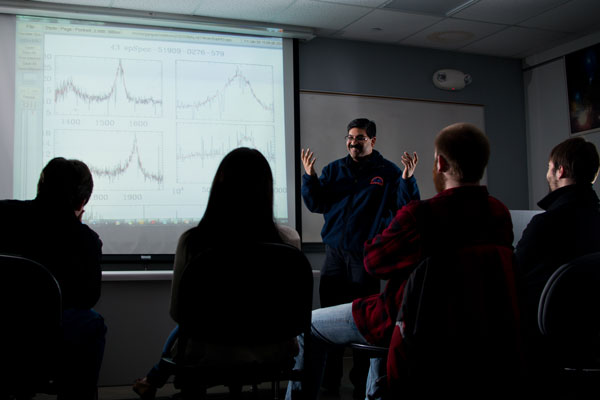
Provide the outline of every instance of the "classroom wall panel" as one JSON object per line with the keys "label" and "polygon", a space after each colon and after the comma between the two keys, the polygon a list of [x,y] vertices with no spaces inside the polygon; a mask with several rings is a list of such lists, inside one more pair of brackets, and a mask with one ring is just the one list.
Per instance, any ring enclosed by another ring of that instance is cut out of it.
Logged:
{"label": "classroom wall panel", "polygon": [[[403,152],[418,153],[419,161],[415,173],[422,198],[430,198],[436,194],[431,177],[431,170],[434,158],[434,140],[439,131],[446,126],[458,121],[471,123],[483,129],[485,125],[483,106],[479,105],[413,100],[396,98],[364,96],[335,93],[327,93],[304,91],[300,96],[301,148],[310,148],[318,159],[315,165],[318,174],[327,163],[347,155],[345,139],[347,124],[354,118],[365,117],[375,121],[377,129],[377,139],[374,147],[386,158],[402,168],[401,159]],[[302,230],[304,242],[321,242],[320,231],[323,224],[323,215],[309,212],[303,203],[302,208]]]}
{"label": "classroom wall panel", "polygon": [[[458,103],[478,104],[484,106],[485,130],[491,144],[491,156],[487,174],[490,193],[501,200],[511,209],[528,209],[527,158],[523,77],[520,60],[387,44],[317,38],[310,41],[301,43],[299,47],[299,84],[301,90],[334,92]],[[472,75],[474,81],[461,92],[451,92],[438,89],[432,83],[433,72],[443,68],[457,69]],[[331,143],[343,149],[343,143]],[[324,163],[328,160],[320,159]]]}

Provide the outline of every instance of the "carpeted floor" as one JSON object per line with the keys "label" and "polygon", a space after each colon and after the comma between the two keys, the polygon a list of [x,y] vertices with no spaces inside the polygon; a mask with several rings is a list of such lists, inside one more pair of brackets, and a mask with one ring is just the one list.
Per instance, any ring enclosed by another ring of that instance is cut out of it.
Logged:
{"label": "carpeted floor", "polygon": [[[140,400],[140,398],[132,389],[130,385],[126,386],[111,386],[99,387],[98,392],[98,400]],[[348,357],[344,359],[345,374],[340,389],[339,396],[322,394],[320,400],[353,400],[353,387],[348,378],[348,371],[350,370],[352,359]],[[263,383],[258,388],[258,398],[254,397],[249,386],[243,388],[242,396],[242,400],[273,400],[273,394],[270,383]],[[157,392],[156,400],[176,400],[178,391],[172,384],[167,384]],[[225,386],[210,388],[208,392],[207,400],[224,400],[228,398],[228,390]],[[56,400],[56,396],[41,394],[35,396],[34,400]],[[284,400],[285,396],[286,382],[282,382],[281,385],[279,398]]]}

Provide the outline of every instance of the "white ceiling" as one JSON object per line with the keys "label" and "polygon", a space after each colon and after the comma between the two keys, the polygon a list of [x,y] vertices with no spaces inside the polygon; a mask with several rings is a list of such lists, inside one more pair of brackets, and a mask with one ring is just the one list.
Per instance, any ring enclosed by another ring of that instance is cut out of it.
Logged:
{"label": "white ceiling", "polygon": [[600,30],[600,0],[60,0],[22,0],[30,5],[38,2],[66,4],[220,18],[297,26],[311,28],[317,36],[398,44],[515,58],[523,58]]}

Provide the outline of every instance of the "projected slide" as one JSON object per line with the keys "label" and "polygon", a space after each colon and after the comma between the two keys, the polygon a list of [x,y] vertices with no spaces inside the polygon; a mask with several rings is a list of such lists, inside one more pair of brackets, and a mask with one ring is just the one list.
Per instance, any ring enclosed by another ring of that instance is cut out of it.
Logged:
{"label": "projected slide", "polygon": [[181,61],[176,64],[177,84],[177,117],[190,119],[232,121],[264,121],[273,122],[274,118],[273,95],[273,67],[268,65],[252,65],[204,62],[189,62]]}
{"label": "projected slide", "polygon": [[[54,110],[55,114],[79,115],[118,116],[143,117],[162,117],[162,65],[161,61],[67,56],[55,56],[54,61]],[[154,85],[147,85],[152,81]]]}
{"label": "projected slide", "polygon": [[[84,214],[85,221],[105,236],[105,250],[109,252],[143,252],[137,248],[144,244],[149,252],[172,251],[178,234],[202,218],[216,169],[225,155],[234,148],[244,146],[259,149],[271,164],[274,180],[274,211],[276,219],[285,223],[295,208],[288,173],[293,135],[286,136],[283,46],[282,39],[134,27],[20,16],[17,20],[16,50],[15,165],[14,193],[16,198],[34,198],[40,169],[53,157],[77,158],[89,165],[94,179],[94,191]],[[140,226],[140,231],[124,234],[113,227]],[[166,226],[175,227],[162,236],[154,234]],[[143,230],[149,226],[158,226],[150,231]]]}
{"label": "projected slide", "polygon": [[[162,133],[151,132],[113,131],[56,131],[54,137],[54,154],[69,158],[75,158],[84,160],[92,172],[96,191],[133,190],[162,190],[164,181],[163,166],[163,146]],[[119,147],[115,147],[114,143],[121,143]]]}
{"label": "projected slide", "polygon": [[268,160],[272,169],[276,166],[276,155],[274,151],[275,136],[272,126],[199,124],[182,124],[177,126],[177,183],[192,183],[210,185],[220,162],[229,149],[240,147],[249,147],[258,149]]}

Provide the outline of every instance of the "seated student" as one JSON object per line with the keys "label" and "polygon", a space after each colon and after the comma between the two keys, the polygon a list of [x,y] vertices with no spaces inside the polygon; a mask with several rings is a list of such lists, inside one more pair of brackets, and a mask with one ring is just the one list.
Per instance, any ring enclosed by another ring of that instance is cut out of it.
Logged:
{"label": "seated student", "polygon": [[[435,156],[433,170],[433,180],[438,194],[429,200],[413,201],[400,209],[388,227],[380,234],[365,244],[364,264],[367,271],[381,279],[389,279],[383,293],[358,299],[351,303],[314,310],[312,316],[312,346],[309,388],[302,388],[300,382],[293,382],[288,388],[286,399],[291,400],[298,391],[305,389],[304,396],[309,399],[316,399],[327,351],[336,345],[344,345],[352,342],[388,346],[392,335],[404,292],[404,286],[412,270],[423,260],[434,253],[476,243],[505,246],[509,261],[512,257],[512,224],[509,211],[500,201],[490,196],[486,188],[480,184],[490,153],[488,140],[478,128],[470,124],[458,123],[444,128],[435,139]],[[373,360],[367,384],[367,399],[375,396],[381,366],[377,360]],[[303,339],[299,338],[300,352],[296,359],[296,368],[303,368]]]}
{"label": "seated student", "polygon": [[61,350],[62,362],[57,387],[59,399],[95,399],[97,392],[97,381],[104,350],[106,329],[103,318],[91,308],[99,301],[101,284],[101,242],[97,234],[81,222],[84,209],[91,195],[93,187],[92,176],[87,166],[81,161],[54,157],[43,169],[38,183],[36,199],[28,201],[8,200],[0,201],[0,252],[32,259],[46,267],[58,281],[62,294],[64,343]]}
{"label": "seated student", "polygon": [[548,182],[550,193],[537,203],[545,212],[535,215],[525,229],[521,238],[516,247],[516,256],[523,282],[523,313],[528,336],[533,337],[539,334],[537,319],[538,306],[543,289],[550,276],[562,265],[582,255],[600,251],[600,205],[599,200],[592,186],[598,174],[600,164],[598,152],[594,144],[586,141],[581,137],[575,137],[564,141],[554,147],[550,153],[546,178]]}
{"label": "seated student", "polygon": [[[257,150],[242,147],[234,150],[227,154],[220,164],[213,181],[206,210],[198,226],[187,231],[180,237],[175,256],[170,313],[174,321],[178,320],[177,290],[186,263],[202,251],[215,244],[230,243],[233,248],[237,242],[246,244],[256,242],[286,243],[300,248],[300,239],[296,231],[288,227],[276,224],[273,219],[273,181],[271,169],[265,157]],[[154,398],[158,387],[162,387],[174,371],[169,364],[160,361],[148,373],[146,377],[136,380],[132,389],[146,400]],[[205,353],[205,357],[219,357],[219,352],[228,353],[228,357],[235,357],[235,352],[214,346],[202,348],[202,344],[193,343],[195,352]],[[168,355],[178,335],[176,327],[167,340],[163,349],[163,355]],[[296,343],[285,343],[284,354],[293,355],[296,351]],[[258,357],[262,357],[263,348],[256,351],[244,351],[245,354],[253,353]],[[274,351],[282,350],[275,347],[269,348]],[[215,291],[221,287],[216,285]]]}

